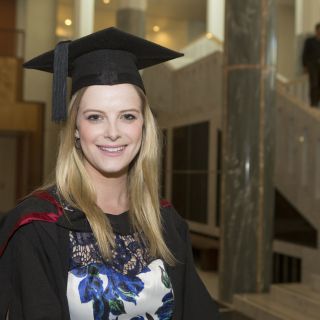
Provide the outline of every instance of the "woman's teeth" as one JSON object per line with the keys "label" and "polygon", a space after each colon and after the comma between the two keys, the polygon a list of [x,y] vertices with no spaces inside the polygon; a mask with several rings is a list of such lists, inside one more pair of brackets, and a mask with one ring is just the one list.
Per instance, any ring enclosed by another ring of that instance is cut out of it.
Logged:
{"label": "woman's teeth", "polygon": [[124,150],[125,146],[115,147],[107,147],[99,146],[99,147],[102,151],[113,152],[113,153],[120,152]]}

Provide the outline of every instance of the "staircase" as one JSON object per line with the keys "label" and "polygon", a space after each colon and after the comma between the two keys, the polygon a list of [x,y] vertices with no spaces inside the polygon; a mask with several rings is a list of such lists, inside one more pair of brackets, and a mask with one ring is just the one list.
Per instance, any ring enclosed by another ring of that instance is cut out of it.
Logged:
{"label": "staircase", "polygon": [[[234,300],[234,309],[256,320],[275,319],[280,320],[307,320],[320,319],[320,252],[319,247],[320,221],[319,217],[320,199],[320,109],[312,108],[308,105],[308,81],[306,75],[290,82],[278,75],[277,80],[275,117],[276,127],[275,171],[274,180],[276,189],[303,218],[305,226],[310,226],[315,234],[312,245],[282,238],[273,239],[273,252],[289,260],[299,260],[299,278],[302,284],[277,284],[272,286],[270,293],[237,295]],[[210,154],[214,155],[218,153],[218,140],[214,132],[222,131],[223,98],[222,94],[223,72],[222,48],[216,46],[206,39],[201,39],[187,48],[186,57],[144,71],[144,79],[148,86],[147,90],[150,103],[155,111],[160,126],[166,129],[168,150],[172,147],[173,130],[182,125],[209,120],[211,136]],[[219,238],[218,210],[212,205],[209,210],[208,223],[204,226],[193,222],[189,224],[191,230]],[[219,170],[215,171],[216,167],[215,157],[210,158],[211,169],[210,184],[212,188],[209,194],[218,196],[214,178]],[[300,231],[304,227],[292,220],[283,222],[283,230],[292,233]],[[285,261],[280,268],[285,274],[290,268]],[[171,190],[171,183],[168,177],[167,190]],[[199,82],[202,86],[195,86]],[[172,167],[168,167],[169,174]]]}
{"label": "staircase", "polygon": [[272,286],[270,293],[262,294],[242,294],[234,296],[234,305],[235,309],[252,318],[258,320],[320,320],[320,278],[315,276],[316,285],[310,285],[291,283],[293,284],[280,284]]}

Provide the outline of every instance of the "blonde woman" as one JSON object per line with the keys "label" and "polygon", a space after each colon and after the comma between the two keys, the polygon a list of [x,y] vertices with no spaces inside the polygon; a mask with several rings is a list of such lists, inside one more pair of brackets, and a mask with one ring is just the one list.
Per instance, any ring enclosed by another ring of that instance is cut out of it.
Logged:
{"label": "blonde woman", "polygon": [[[187,226],[169,203],[159,201],[158,185],[159,137],[155,121],[147,102],[139,69],[177,57],[181,54],[113,28],[109,28],[76,40],[58,44],[55,50],[37,57],[26,63],[24,67],[53,72],[53,120],[66,121],[62,131],[54,183],[35,191],[7,215],[0,227],[0,319],[5,319],[7,312],[10,319],[70,319],[74,320],[105,319],[147,320],[154,319],[218,319],[218,310],[195,271]],[[72,76],[72,98],[67,112],[65,104],[66,75]]]}

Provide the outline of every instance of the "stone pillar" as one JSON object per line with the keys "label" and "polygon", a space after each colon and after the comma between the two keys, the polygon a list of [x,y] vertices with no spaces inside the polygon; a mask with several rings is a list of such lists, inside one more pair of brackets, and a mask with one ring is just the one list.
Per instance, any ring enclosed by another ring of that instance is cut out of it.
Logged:
{"label": "stone pillar", "polygon": [[224,41],[224,30],[225,4],[225,0],[207,0],[207,32],[212,34],[215,38],[222,42]]}
{"label": "stone pillar", "polygon": [[251,292],[263,292],[268,290],[271,281],[274,190],[273,176],[274,172],[274,149],[275,71],[276,50],[274,0],[226,0],[226,15],[224,61],[223,171],[222,178],[222,201],[221,240],[219,292],[221,301],[232,302],[233,294]]}
{"label": "stone pillar", "polygon": [[[56,24],[56,6],[57,4],[55,0],[25,0],[24,5],[25,12],[24,21],[19,22],[21,27],[23,23],[25,34],[25,43],[24,54],[25,60],[32,58],[55,47],[56,40],[55,32]],[[57,151],[58,126],[51,121],[51,104],[52,74],[33,70],[25,70],[23,87],[24,97],[25,101],[30,101],[45,102],[44,144],[44,164],[43,171],[45,179],[49,176],[55,167]]]}
{"label": "stone pillar", "polygon": [[74,0],[74,38],[79,38],[89,34],[93,32],[94,26],[94,10],[95,4],[94,0]]}
{"label": "stone pillar", "polygon": [[146,32],[145,27],[146,23],[145,18],[145,13],[147,5],[147,0],[119,0],[119,6],[117,12],[117,27],[122,30],[136,35],[141,37],[145,37]]}

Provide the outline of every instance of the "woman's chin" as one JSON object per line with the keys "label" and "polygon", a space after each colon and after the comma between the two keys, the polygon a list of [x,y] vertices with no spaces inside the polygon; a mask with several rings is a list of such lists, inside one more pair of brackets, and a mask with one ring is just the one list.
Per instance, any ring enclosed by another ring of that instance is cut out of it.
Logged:
{"label": "woman's chin", "polygon": [[107,170],[99,170],[99,171],[104,177],[109,178],[119,178],[127,175],[128,171],[128,167],[123,167],[125,168],[111,168]]}

